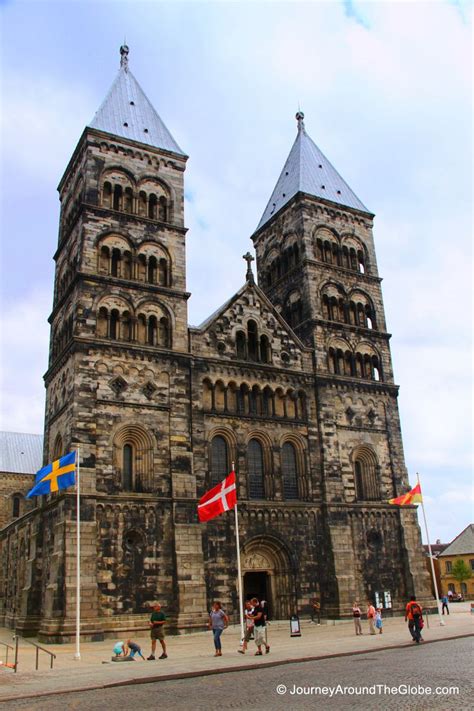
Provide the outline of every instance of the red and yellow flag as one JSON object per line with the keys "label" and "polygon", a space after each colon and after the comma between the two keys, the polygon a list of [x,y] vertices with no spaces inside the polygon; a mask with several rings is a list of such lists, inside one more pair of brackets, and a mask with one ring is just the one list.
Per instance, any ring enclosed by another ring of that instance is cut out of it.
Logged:
{"label": "red and yellow flag", "polygon": [[413,489],[406,493],[396,498],[388,500],[388,503],[401,506],[415,504],[422,502],[421,486],[419,482]]}

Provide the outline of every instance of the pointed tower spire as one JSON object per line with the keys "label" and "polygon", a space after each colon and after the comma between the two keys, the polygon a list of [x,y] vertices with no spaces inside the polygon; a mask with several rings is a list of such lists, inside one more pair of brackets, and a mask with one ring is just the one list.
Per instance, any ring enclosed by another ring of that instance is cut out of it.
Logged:
{"label": "pointed tower spire", "polygon": [[297,136],[273,192],[260,221],[257,230],[261,227],[299,192],[323,199],[371,214],[312,140],[306,131],[304,121],[304,113],[300,110],[296,113],[297,127]]}
{"label": "pointed tower spire", "polygon": [[99,108],[89,126],[98,130],[123,138],[135,141],[182,155],[185,155],[157,113],[129,68],[128,63],[129,47],[124,43],[120,48],[120,70],[105,99]]}

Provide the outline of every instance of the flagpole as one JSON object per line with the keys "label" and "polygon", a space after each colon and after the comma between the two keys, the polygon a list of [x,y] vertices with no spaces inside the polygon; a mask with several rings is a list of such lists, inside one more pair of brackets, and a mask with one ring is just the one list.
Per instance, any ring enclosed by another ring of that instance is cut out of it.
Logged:
{"label": "flagpole", "polygon": [[[235,526],[236,538],[237,560],[238,582],[239,615],[240,620],[241,636],[241,640],[243,640],[244,636],[243,604],[242,591],[241,568],[240,551],[239,531],[238,520],[238,512],[237,501],[234,508],[235,514]],[[232,462],[232,471],[235,471],[234,462]]]}
{"label": "flagpole", "polygon": [[78,661],[81,659],[80,648],[80,605],[81,601],[80,596],[80,530],[80,448],[78,447],[76,451],[77,462],[76,463],[76,523],[77,531],[76,568],[76,650],[73,659]]}
{"label": "flagpole", "polygon": [[[423,500],[423,493],[421,496],[421,504],[425,528],[430,560],[433,582],[435,590],[436,600],[439,619],[439,624],[444,627],[445,623],[441,614],[439,595],[434,567],[432,552],[431,548],[426,516],[425,511]],[[417,480],[421,490],[421,484],[419,475],[417,472]]]}

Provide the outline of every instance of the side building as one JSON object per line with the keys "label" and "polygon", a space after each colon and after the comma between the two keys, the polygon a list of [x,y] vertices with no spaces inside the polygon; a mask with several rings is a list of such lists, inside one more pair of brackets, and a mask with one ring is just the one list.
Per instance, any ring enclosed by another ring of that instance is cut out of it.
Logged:
{"label": "side building", "polygon": [[[175,631],[203,628],[211,601],[218,597],[233,616],[238,614],[233,516],[223,516],[203,526],[197,522],[197,499],[235,466],[238,484],[243,583],[245,594],[267,598],[272,616],[282,618],[308,607],[310,599],[318,594],[326,616],[347,616],[354,598],[376,597],[397,611],[414,592],[422,599],[430,595],[415,507],[398,510],[385,502],[409,489],[403,454],[395,385],[372,234],[373,217],[307,135],[301,112],[297,116],[297,136],[269,203],[252,238],[257,257],[257,285],[248,253],[246,279],[241,289],[199,327],[188,327],[186,277],[186,229],[184,221],[184,176],[187,158],[156,112],[128,67],[128,47],[121,47],[121,68],[104,102],[83,133],[59,185],[61,209],[48,370],[46,374],[45,461],[49,461],[74,448],[81,448],[82,635],[90,640],[143,627],[148,603],[159,598]],[[69,640],[75,621],[75,496],[67,491],[38,502],[38,507],[23,517],[32,542],[25,561],[26,574],[14,597],[2,586],[4,623],[47,640]],[[20,527],[15,521],[0,532],[0,555],[6,560]]]}

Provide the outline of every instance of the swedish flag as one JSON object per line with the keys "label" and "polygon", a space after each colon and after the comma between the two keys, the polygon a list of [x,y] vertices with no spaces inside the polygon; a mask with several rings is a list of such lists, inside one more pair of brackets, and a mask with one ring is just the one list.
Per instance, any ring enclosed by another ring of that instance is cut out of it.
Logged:
{"label": "swedish flag", "polygon": [[38,471],[35,478],[35,486],[27,493],[26,498],[48,494],[75,485],[76,452],[74,451],[47,465]]}

